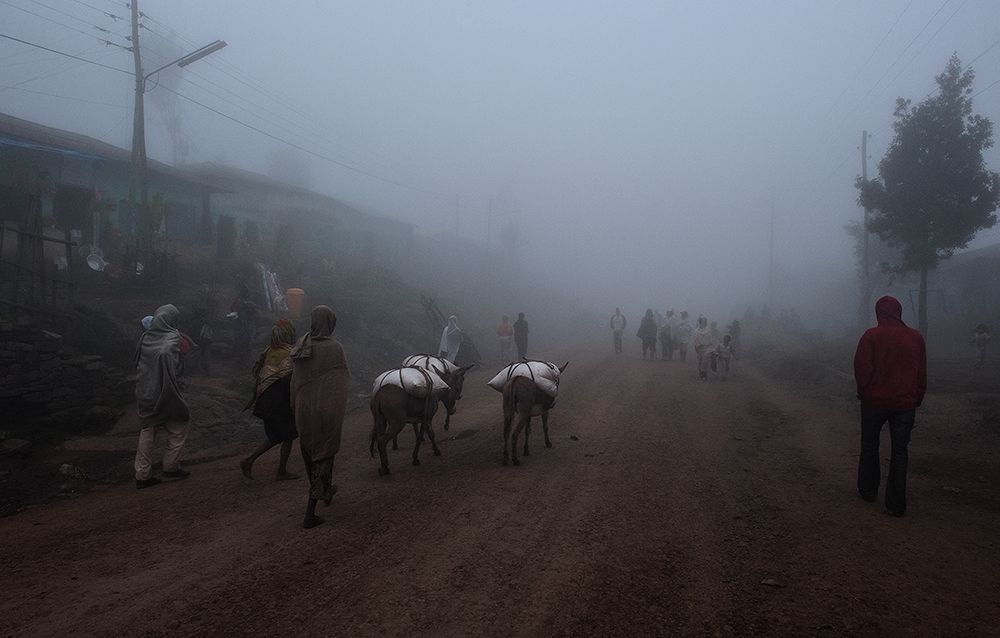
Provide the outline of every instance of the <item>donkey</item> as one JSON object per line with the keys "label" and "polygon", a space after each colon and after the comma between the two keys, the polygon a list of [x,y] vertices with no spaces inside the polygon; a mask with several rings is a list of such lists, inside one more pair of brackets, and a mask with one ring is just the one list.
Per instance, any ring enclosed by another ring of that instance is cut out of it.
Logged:
{"label": "donkey", "polygon": [[[520,465],[517,453],[518,436],[523,428],[525,432],[523,456],[530,456],[529,445],[530,426],[532,417],[541,416],[546,449],[551,448],[552,444],[549,438],[548,422],[549,410],[553,407],[555,400],[537,387],[534,381],[528,377],[519,376],[510,378],[503,387],[504,438],[503,464],[512,463],[515,467]],[[569,361],[559,368],[560,375],[568,366]]]}
{"label": "donkey", "polygon": [[447,389],[429,392],[427,397],[421,398],[412,396],[399,386],[391,385],[383,385],[372,397],[370,407],[373,417],[373,427],[370,437],[370,455],[374,458],[374,451],[377,445],[381,463],[377,473],[381,476],[390,474],[386,447],[389,441],[394,439],[408,423],[412,424],[416,438],[412,456],[412,465],[420,465],[418,453],[425,434],[429,438],[435,456],[440,456],[441,452],[436,443],[431,421],[437,412],[439,402],[444,404],[447,413],[451,414],[455,412],[457,400],[461,399],[465,373],[472,366],[450,373],[444,373],[432,367],[433,372],[439,375],[447,384]]}
{"label": "donkey", "polygon": [[[421,354],[408,356],[403,362],[404,366],[421,368],[435,371],[444,370],[444,374],[439,374],[447,383],[449,379],[448,375],[453,375],[457,372],[461,371],[464,380],[464,373],[473,368],[475,364],[460,368],[445,359],[434,355]],[[448,431],[450,427],[450,417],[455,413],[455,409],[446,412],[443,430]],[[395,452],[398,448],[398,436],[392,438],[392,448]],[[462,384],[460,379],[458,388],[459,398],[461,398]],[[414,434],[418,436],[417,424],[413,422]]]}

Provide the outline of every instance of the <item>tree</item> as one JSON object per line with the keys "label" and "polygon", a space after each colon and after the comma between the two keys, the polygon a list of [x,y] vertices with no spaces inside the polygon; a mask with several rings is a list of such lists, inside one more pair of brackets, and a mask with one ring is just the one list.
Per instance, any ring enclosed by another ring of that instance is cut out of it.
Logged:
{"label": "tree", "polygon": [[1000,200],[1000,175],[985,168],[982,152],[993,145],[992,124],[989,119],[972,113],[972,86],[975,73],[970,69],[963,70],[958,56],[953,54],[943,73],[936,77],[938,92],[914,106],[907,99],[897,98],[894,127],[895,137],[878,167],[879,178],[867,181],[858,178],[859,204],[872,210],[867,229],[901,252],[900,272],[919,272],[918,324],[921,332],[927,333],[927,274],[940,260],[949,258],[955,250],[966,247],[979,230],[991,227],[998,221],[994,213]]}

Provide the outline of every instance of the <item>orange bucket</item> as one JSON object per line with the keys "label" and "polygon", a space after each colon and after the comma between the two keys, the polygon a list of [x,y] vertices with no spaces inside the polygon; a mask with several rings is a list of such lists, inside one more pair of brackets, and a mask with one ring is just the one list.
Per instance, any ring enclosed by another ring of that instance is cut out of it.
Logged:
{"label": "orange bucket", "polygon": [[285,291],[286,302],[288,307],[288,314],[290,318],[296,319],[300,318],[303,310],[305,293],[303,289],[297,288],[290,288]]}

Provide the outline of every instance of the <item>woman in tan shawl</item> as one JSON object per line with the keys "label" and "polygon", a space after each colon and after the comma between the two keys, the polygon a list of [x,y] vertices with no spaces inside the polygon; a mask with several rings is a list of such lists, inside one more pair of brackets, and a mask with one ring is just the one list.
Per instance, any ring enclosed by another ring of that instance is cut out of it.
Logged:
{"label": "woman in tan shawl", "polygon": [[337,488],[332,483],[333,460],[340,447],[341,433],[346,408],[349,374],[346,358],[342,346],[332,335],[336,322],[336,316],[328,306],[316,306],[311,313],[311,329],[291,351],[292,366],[291,399],[295,414],[295,421],[300,437],[300,448],[310,484],[309,497],[303,525],[307,530],[323,522],[314,512],[319,499],[329,505]]}
{"label": "woman in tan shawl", "polygon": [[253,368],[255,383],[254,397],[246,407],[253,406],[253,415],[263,419],[266,439],[250,456],[240,462],[241,470],[247,478],[252,479],[252,466],[256,459],[275,446],[281,444],[277,480],[291,480],[299,477],[287,471],[287,463],[294,441],[298,436],[295,425],[290,396],[290,383],[292,372],[290,352],[295,342],[295,327],[288,319],[279,319],[272,328],[270,345],[259,357]]}
{"label": "woman in tan shawl", "polygon": [[134,465],[136,488],[143,489],[160,483],[160,479],[152,476],[152,456],[157,428],[161,427],[166,431],[167,439],[163,459],[163,477],[184,479],[190,474],[179,466],[179,457],[189,431],[189,409],[182,395],[178,379],[181,335],[176,326],[180,311],[175,306],[168,304],[157,309],[148,329],[140,337],[135,360],[137,372],[136,394],[140,431]]}

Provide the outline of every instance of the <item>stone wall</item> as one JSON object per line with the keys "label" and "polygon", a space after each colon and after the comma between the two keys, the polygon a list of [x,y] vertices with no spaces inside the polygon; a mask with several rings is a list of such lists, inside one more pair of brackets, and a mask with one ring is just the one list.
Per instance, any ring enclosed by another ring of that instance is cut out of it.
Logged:
{"label": "stone wall", "polygon": [[62,336],[36,328],[31,321],[23,320],[16,323],[0,322],[0,412],[3,416],[1,429],[27,434],[66,433],[109,429],[121,414],[122,408],[133,400],[133,383],[120,371],[108,365],[101,356],[81,354],[64,345]]}

